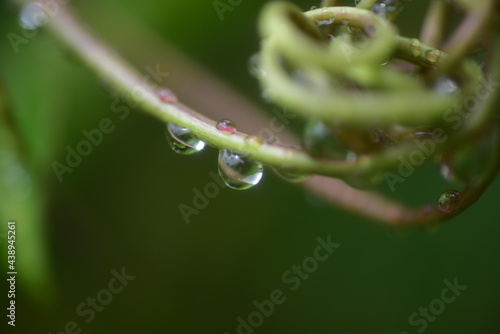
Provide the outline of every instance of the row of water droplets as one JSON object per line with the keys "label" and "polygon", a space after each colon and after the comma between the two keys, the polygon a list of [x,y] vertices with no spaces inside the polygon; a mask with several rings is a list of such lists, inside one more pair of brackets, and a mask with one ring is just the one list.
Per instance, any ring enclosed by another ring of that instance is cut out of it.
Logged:
{"label": "row of water droplets", "polygon": [[[262,178],[264,169],[263,164],[252,159],[247,154],[227,149],[220,149],[218,157],[218,168],[219,176],[229,188],[237,190],[246,190],[258,184]],[[191,130],[179,126],[172,123],[168,123],[166,132],[167,138],[173,151],[182,155],[189,155],[203,150],[206,144],[194,135]],[[235,123],[231,120],[227,119],[223,119],[216,124],[216,128],[220,133],[230,136],[238,132]],[[250,145],[256,147],[262,145],[264,139],[254,136],[249,136],[244,140]]]}

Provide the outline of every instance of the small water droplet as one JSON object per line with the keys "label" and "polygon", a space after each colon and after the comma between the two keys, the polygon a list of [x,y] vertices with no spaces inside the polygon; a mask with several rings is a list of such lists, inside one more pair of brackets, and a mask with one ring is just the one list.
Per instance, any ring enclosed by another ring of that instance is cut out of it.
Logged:
{"label": "small water droplet", "polygon": [[419,140],[424,140],[431,139],[433,134],[433,130],[432,128],[424,127],[421,127],[414,129],[412,133],[413,133],[414,139]]}
{"label": "small water droplet", "polygon": [[262,146],[265,142],[264,138],[257,136],[246,136],[245,138],[245,142],[249,147],[251,153],[253,154],[258,148]]}
{"label": "small water droplet", "polygon": [[249,71],[251,75],[258,79],[260,79],[264,78],[267,74],[267,72],[262,69],[261,66],[261,57],[260,53],[258,53],[250,57],[249,62]]}
{"label": "small water droplet", "polygon": [[330,19],[324,20],[320,20],[316,21],[317,25],[320,26],[330,25],[334,23],[335,21],[336,20],[332,18]]}
{"label": "small water droplet", "polygon": [[30,30],[35,30],[43,26],[48,23],[49,18],[43,7],[40,3],[36,2],[32,2],[24,6],[21,11],[19,19],[19,24],[24,28]]}
{"label": "small water droplet", "polygon": [[403,6],[402,7],[403,0],[382,0],[372,6],[371,10],[378,15],[383,18],[391,19],[396,15],[402,10]]}
{"label": "small water droplet", "polygon": [[31,176],[28,171],[19,160],[15,154],[9,151],[1,150],[0,153],[0,168],[3,172],[3,179],[0,179],[0,186],[4,186],[7,194],[12,198],[22,201],[27,199],[32,193],[33,184]]}
{"label": "small water droplet", "polygon": [[267,138],[267,143],[270,144],[279,144],[280,142],[279,138],[275,136],[270,137],[268,140]]}
{"label": "small water droplet", "polygon": [[495,152],[500,152],[500,130],[498,124],[495,123],[479,138],[473,142],[469,142],[444,155],[441,167],[441,174],[450,183],[457,186],[477,186],[483,183],[494,170],[497,157]]}
{"label": "small water droplet", "polygon": [[384,3],[376,3],[371,9],[374,13],[381,17],[385,19],[386,17],[387,11],[386,4]]}
{"label": "small water droplet", "polygon": [[160,100],[165,103],[177,103],[178,101],[177,97],[176,97],[170,89],[161,89],[157,93]]}
{"label": "small water droplet", "polygon": [[236,125],[232,120],[228,119],[224,119],[220,121],[219,121],[216,126],[217,130],[226,135],[231,135],[236,133],[237,131]]}
{"label": "small water droplet", "polygon": [[324,158],[337,159],[345,159],[349,151],[343,146],[335,135],[332,129],[323,122],[321,121],[309,121],[304,130],[304,134],[302,139],[304,148],[311,156]]}
{"label": "small water droplet", "polygon": [[366,174],[365,172],[353,171],[352,174],[343,178],[344,182],[351,186],[351,187],[364,190],[364,189],[368,189],[373,188],[377,186],[382,182],[384,178],[382,173],[370,174]]}
{"label": "small water droplet", "polygon": [[414,57],[419,57],[421,54],[422,53],[421,44],[419,40],[414,38],[415,39],[411,39],[410,44],[410,48],[411,52]]}
{"label": "small water droplet", "polygon": [[286,169],[273,167],[274,168],[272,168],[276,175],[288,182],[295,183],[299,183],[304,181],[310,177],[308,174],[295,173]]}
{"label": "small water droplet", "polygon": [[218,169],[220,177],[229,188],[237,190],[246,190],[258,184],[263,175],[263,165],[252,160],[245,154],[225,149],[219,151],[218,163],[219,167]]}
{"label": "small water droplet", "polygon": [[431,50],[427,50],[425,54],[428,61],[432,63],[434,63],[438,62],[441,56],[441,51],[440,51],[436,49],[429,49]]}
{"label": "small water droplet", "polygon": [[460,202],[461,197],[462,193],[455,191],[450,190],[452,191],[447,191],[443,193],[440,197],[438,201],[438,207],[441,212],[446,213],[450,213],[456,210]]}
{"label": "small water droplet", "polygon": [[388,57],[386,60],[382,61],[383,62],[379,65],[384,66],[385,66],[389,64],[392,60],[392,57]]}
{"label": "small water droplet", "polygon": [[311,10],[316,10],[317,8],[317,6],[311,6],[310,10],[313,11]]}
{"label": "small water droplet", "polygon": [[458,90],[458,86],[455,81],[448,77],[441,77],[436,80],[436,81],[434,85],[434,89],[438,94],[443,95],[451,94],[457,91]]}
{"label": "small water droplet", "polygon": [[179,154],[184,155],[189,155],[201,151],[205,146],[205,142],[204,142],[193,135],[192,130],[178,126],[172,123],[167,123],[166,136],[173,151]]}

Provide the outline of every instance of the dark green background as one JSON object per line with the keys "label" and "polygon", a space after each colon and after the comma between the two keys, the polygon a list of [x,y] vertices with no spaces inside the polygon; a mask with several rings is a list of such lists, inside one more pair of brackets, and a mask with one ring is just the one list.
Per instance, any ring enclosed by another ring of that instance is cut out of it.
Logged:
{"label": "dark green background", "polygon": [[[267,299],[273,289],[282,289],[288,298],[254,333],[383,333],[418,332],[407,321],[411,314],[440,296],[445,278],[469,286],[465,292],[428,326],[426,333],[500,333],[500,266],[499,181],[495,182],[476,205],[463,214],[432,231],[396,231],[324,204],[267,172],[258,187],[242,193],[224,189],[186,226],[178,209],[180,203],[192,204],[193,188],[200,189],[210,181],[209,172],[216,171],[217,152],[210,148],[195,156],[176,156],[169,148],[164,137],[164,124],[144,114],[135,111],[121,122],[110,109],[113,98],[97,78],[81,66],[45,33],[41,32],[15,55],[6,36],[9,31],[19,32],[15,8],[2,3],[0,15],[0,74],[31,156],[32,167],[41,185],[44,226],[47,236],[55,295],[43,290],[38,296],[32,295],[30,285],[19,284],[17,333],[60,333],[68,321],[77,321],[84,333],[236,333],[236,318],[254,311],[253,301]],[[272,108],[260,102],[257,82],[248,74],[247,60],[258,48],[256,20],[264,1],[244,1],[220,21],[211,0],[181,1],[152,1],[112,0],[103,5],[99,0],[72,2],[91,27],[125,56],[140,36],[128,36],[127,27],[113,26],[114,7],[128,13],[180,47],[222,79],[270,112]],[[112,119],[117,128],[60,184],[49,165],[55,160],[63,162],[66,144],[74,147],[83,138],[81,130],[95,128],[103,116]],[[281,274],[313,253],[317,237],[328,237],[342,246],[293,293],[281,282]],[[112,269],[122,269],[137,277],[88,325],[75,312],[76,306],[108,285]],[[433,201],[443,188],[437,180],[435,170],[429,168],[402,185],[394,195],[413,201]],[[417,38],[426,1],[411,1],[398,21],[403,34]],[[295,1],[304,9],[319,4],[309,1]],[[139,69],[156,65],[133,59]],[[2,217],[18,217],[7,208]],[[98,31],[107,24],[113,32]],[[2,334],[6,321],[2,310]],[[294,121],[293,128],[300,128],[300,121]],[[226,110],[228,117],[238,111]],[[5,254],[2,240],[2,263]]]}

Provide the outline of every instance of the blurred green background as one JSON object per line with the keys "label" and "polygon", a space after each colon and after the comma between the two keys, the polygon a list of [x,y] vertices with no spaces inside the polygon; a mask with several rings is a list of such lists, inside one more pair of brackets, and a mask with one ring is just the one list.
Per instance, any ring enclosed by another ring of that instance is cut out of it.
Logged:
{"label": "blurred green background", "polygon": [[[0,78],[26,148],[24,156],[31,175],[31,181],[21,172],[9,172],[9,142],[3,133],[0,206],[3,229],[10,218],[18,221],[18,256],[17,333],[63,333],[68,322],[75,321],[83,333],[237,333],[237,317],[245,318],[256,309],[252,302],[268,299],[272,290],[281,288],[287,298],[254,333],[416,333],[424,327],[409,324],[409,316],[441,296],[445,278],[469,287],[426,327],[425,333],[500,333],[500,241],[500,207],[495,193],[500,192],[498,179],[476,205],[460,216],[431,231],[396,231],[321,203],[294,185],[288,184],[268,172],[258,187],[241,193],[224,188],[187,226],[178,209],[180,203],[192,204],[194,188],[201,189],[211,181],[209,173],[217,170],[217,152],[211,148],[189,158],[175,155],[164,138],[164,124],[137,111],[122,120],[111,110],[114,98],[104,85],[42,30],[15,53],[7,37],[9,32],[21,33],[15,7],[3,1],[0,8]],[[273,108],[261,102],[258,84],[248,73],[248,58],[259,49],[256,21],[264,0],[243,1],[220,20],[211,0],[177,1],[75,1],[71,2],[88,24],[125,58],[143,42],[125,25],[116,25],[116,12],[128,14],[180,48],[220,78],[270,112]],[[110,118],[116,127],[60,184],[50,164],[65,159],[67,144],[74,148],[84,138],[82,131],[96,128],[102,118]],[[342,245],[294,292],[282,280],[283,273],[313,254],[318,236]],[[78,305],[107,287],[114,269],[136,277],[88,324],[76,311]],[[434,169],[427,168],[400,187],[394,196],[417,202],[434,200],[443,188]],[[427,1],[411,1],[398,19],[402,34],[416,38]],[[139,70],[157,64],[148,60],[147,50],[136,50],[132,60]],[[47,258],[47,263],[21,259],[30,249]],[[2,269],[2,310],[6,307],[6,270]],[[5,235],[0,235],[2,268],[5,263]],[[1,333],[11,330],[2,311]],[[306,9],[319,3],[308,1],[293,1]],[[298,119],[290,127],[300,129]],[[193,84],[193,89],[202,90],[203,86]],[[228,117],[238,111],[226,110]]]}

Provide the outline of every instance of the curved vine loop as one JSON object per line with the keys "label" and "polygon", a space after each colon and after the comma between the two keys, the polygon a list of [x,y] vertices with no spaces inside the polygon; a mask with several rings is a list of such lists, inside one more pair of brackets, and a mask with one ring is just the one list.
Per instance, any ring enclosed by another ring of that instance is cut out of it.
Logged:
{"label": "curved vine loop", "polygon": [[[338,141],[343,148],[354,154],[350,156],[351,168],[347,173],[328,173],[350,182],[355,177],[379,182],[385,177],[391,187],[405,178],[394,173],[404,160],[417,167],[426,161],[441,161],[448,174],[453,173],[449,164],[462,148],[487,137],[489,141],[490,167],[478,173],[484,174],[463,180],[464,189],[443,193],[440,205],[427,206],[409,219],[440,220],[462,211],[475,201],[496,174],[500,158],[498,125],[492,123],[497,92],[492,89],[500,75],[500,49],[493,33],[483,39],[479,38],[486,27],[492,31],[494,1],[448,1],[434,0],[428,15],[421,39],[401,37],[391,20],[401,11],[403,0],[361,0],[356,7],[337,6],[317,8],[303,12],[295,5],[284,2],[274,2],[267,5],[261,17],[259,27],[262,38],[260,58],[260,65],[263,75],[257,76],[266,95],[274,103],[284,105],[313,124],[319,123],[328,129],[332,141]],[[447,41],[442,42],[447,13],[450,5],[465,10],[465,19]],[[483,65],[467,56],[478,49],[488,53],[489,58]],[[347,160],[336,160],[324,153],[315,156],[330,164],[343,164]],[[325,5],[337,5],[341,1],[324,1]],[[424,146],[430,142],[432,152],[425,152]]]}

